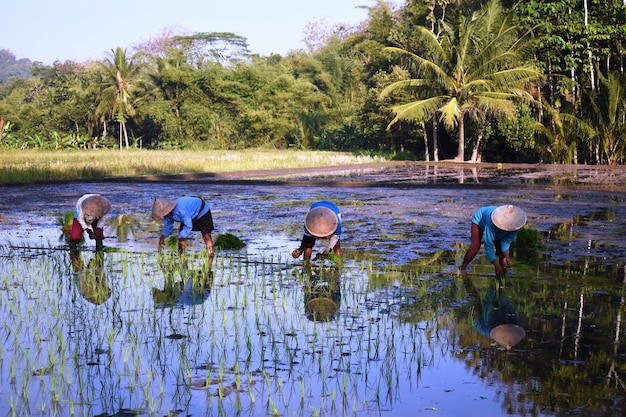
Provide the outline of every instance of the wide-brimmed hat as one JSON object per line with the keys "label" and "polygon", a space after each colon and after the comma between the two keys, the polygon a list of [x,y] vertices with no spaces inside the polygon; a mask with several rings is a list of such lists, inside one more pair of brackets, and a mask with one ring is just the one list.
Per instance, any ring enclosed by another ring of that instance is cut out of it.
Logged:
{"label": "wide-brimmed hat", "polygon": [[525,336],[525,330],[521,326],[513,324],[503,324],[493,328],[490,333],[490,337],[498,343],[506,348],[507,350],[510,349],[519,343]]}
{"label": "wide-brimmed hat", "polygon": [[89,216],[96,217],[101,217],[107,214],[111,207],[110,201],[106,198],[100,195],[94,195],[86,198],[82,203],[82,209],[85,214]]}
{"label": "wide-brimmed hat", "polygon": [[512,205],[503,205],[496,208],[491,215],[491,219],[494,225],[500,229],[506,231],[515,231],[524,226],[527,220],[526,213],[519,207]]}
{"label": "wide-brimmed hat", "polygon": [[310,210],[309,210],[305,217],[304,223],[306,228],[310,234],[316,237],[321,237],[321,238],[329,236],[334,233],[338,226],[338,222],[337,215],[330,209],[326,207],[316,207]]}
{"label": "wide-brimmed hat", "polygon": [[155,220],[162,219],[173,210],[176,205],[176,200],[172,199],[155,198],[152,210],[152,218]]}

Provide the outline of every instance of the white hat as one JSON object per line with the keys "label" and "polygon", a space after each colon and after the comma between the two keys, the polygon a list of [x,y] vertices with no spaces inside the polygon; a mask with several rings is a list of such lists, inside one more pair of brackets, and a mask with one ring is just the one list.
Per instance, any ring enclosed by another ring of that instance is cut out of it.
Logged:
{"label": "white hat", "polygon": [[524,226],[527,220],[527,217],[523,209],[513,205],[503,205],[496,208],[491,215],[491,220],[495,226],[502,230],[511,232],[519,229]]}
{"label": "white hat", "polygon": [[111,207],[110,201],[106,198],[99,195],[92,195],[83,200],[82,205],[82,209],[85,214],[89,216],[96,217],[102,217],[108,213]]}
{"label": "white hat", "polygon": [[312,236],[323,238],[332,235],[338,227],[338,222],[337,215],[329,208],[320,206],[309,210],[305,217],[304,223],[306,228]]}
{"label": "white hat", "polygon": [[513,324],[503,324],[493,328],[490,333],[490,337],[498,343],[505,347],[507,350],[510,349],[519,343],[525,336],[525,330],[521,326]]}
{"label": "white hat", "polygon": [[173,210],[176,205],[177,201],[173,199],[169,199],[155,198],[152,210],[152,218],[155,220],[162,219]]}

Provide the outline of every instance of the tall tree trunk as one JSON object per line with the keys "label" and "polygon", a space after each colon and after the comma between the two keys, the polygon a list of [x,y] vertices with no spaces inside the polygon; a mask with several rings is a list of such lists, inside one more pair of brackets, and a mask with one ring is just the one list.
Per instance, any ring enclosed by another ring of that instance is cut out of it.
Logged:
{"label": "tall tree trunk", "polygon": [[128,151],[129,147],[128,136],[126,126],[124,121],[122,124],[122,125],[124,136],[126,148]]}
{"label": "tall tree trunk", "polygon": [[[595,90],[595,77],[592,52],[591,51],[589,41],[587,41],[587,48],[589,63],[590,71],[590,75],[591,91]],[[588,37],[588,1],[584,0],[584,17],[585,33]]]}
{"label": "tall tree trunk", "polygon": [[475,145],[473,146],[471,158],[470,162],[474,163],[479,162],[479,152],[478,150],[483,136],[482,132],[478,134],[478,136]]}
{"label": "tall tree trunk", "polygon": [[432,119],[433,127],[433,160],[436,162],[440,161],[439,160],[438,145],[438,135],[437,124],[437,120],[435,115],[434,114]]}
{"label": "tall tree trunk", "polygon": [[459,126],[458,147],[458,151],[457,155],[455,159],[459,161],[459,162],[463,162],[464,160],[464,115],[459,116],[459,121],[458,128]]}
{"label": "tall tree trunk", "polygon": [[423,135],[425,150],[425,161],[428,162],[430,161],[429,149],[428,144],[428,137],[426,128],[425,123],[422,122],[422,127]]}

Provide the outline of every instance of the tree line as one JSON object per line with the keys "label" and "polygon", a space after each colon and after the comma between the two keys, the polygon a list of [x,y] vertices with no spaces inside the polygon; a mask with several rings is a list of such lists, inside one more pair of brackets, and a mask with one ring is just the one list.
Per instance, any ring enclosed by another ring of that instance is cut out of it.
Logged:
{"label": "tree line", "polygon": [[[0,81],[0,146],[15,148],[60,148],[139,147],[151,149],[235,149],[256,147],[362,151],[425,160],[455,159],[464,161],[623,164],[626,157],[626,100],[623,45],[626,38],[626,0],[536,0],[516,2],[504,0],[410,0],[398,9],[381,0],[368,8],[368,19],[354,27],[325,27],[320,23],[310,23],[305,38],[307,50],[293,50],[285,55],[260,56],[249,51],[246,39],[227,32],[187,33],[166,32],[142,44],[112,49],[102,60],[84,63],[56,62],[50,67],[34,61],[29,67],[30,77],[14,71]],[[0,68],[21,68],[8,50],[0,50]]]}

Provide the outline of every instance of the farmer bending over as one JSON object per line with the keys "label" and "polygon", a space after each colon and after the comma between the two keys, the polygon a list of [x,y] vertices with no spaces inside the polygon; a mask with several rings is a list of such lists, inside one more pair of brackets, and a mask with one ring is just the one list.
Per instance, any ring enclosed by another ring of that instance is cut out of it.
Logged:
{"label": "farmer bending over", "polygon": [[293,258],[299,258],[300,254],[304,254],[303,260],[309,261],[317,238],[328,239],[328,244],[321,254],[326,255],[332,251],[338,256],[342,255],[340,243],[340,236],[342,232],[342,222],[340,210],[335,204],[329,201],[324,200],[312,204],[305,217],[304,224],[304,234],[299,248],[295,249],[292,253]]}
{"label": "farmer bending over", "polygon": [[87,232],[90,239],[96,239],[96,251],[103,251],[104,227],[104,217],[109,211],[111,206],[108,199],[98,194],[84,194],[77,202],[74,211],[74,217],[70,234],[70,252],[73,253],[77,251],[78,244],[83,237],[83,233]]}
{"label": "farmer bending over", "polygon": [[186,250],[186,239],[191,231],[200,231],[209,254],[213,253],[213,243],[211,233],[214,229],[212,216],[209,205],[200,197],[182,197],[175,200],[169,199],[155,198],[152,211],[152,218],[155,220],[163,219],[164,224],[162,233],[159,239],[159,251],[165,246],[165,238],[171,234],[173,230],[174,222],[180,222],[180,228],[178,232],[178,248],[181,253]]}
{"label": "farmer bending over", "polygon": [[527,217],[524,211],[520,208],[513,205],[503,205],[498,207],[494,206],[490,206],[482,207],[476,210],[472,218],[471,231],[471,244],[464,257],[460,270],[464,272],[469,264],[474,258],[478,252],[484,237],[485,251],[490,262],[494,265],[496,276],[500,277],[503,273],[505,268],[510,267],[511,261],[509,254],[509,249],[510,245],[515,238],[519,229],[526,223]]}

